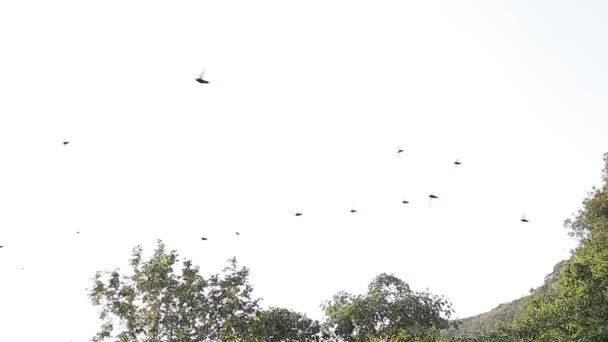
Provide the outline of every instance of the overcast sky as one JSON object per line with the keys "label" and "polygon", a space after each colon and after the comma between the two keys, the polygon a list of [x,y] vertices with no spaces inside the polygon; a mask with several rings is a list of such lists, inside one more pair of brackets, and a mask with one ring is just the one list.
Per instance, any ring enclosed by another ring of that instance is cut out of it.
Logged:
{"label": "overcast sky", "polygon": [[[608,151],[608,53],[606,44],[608,3],[601,1],[303,1],[80,1],[1,1],[0,5],[0,245],[0,341],[86,341],[100,325],[85,292],[95,271],[125,266],[134,245],[143,244],[149,254],[158,238],[209,273],[219,271],[232,256],[250,269],[254,292],[266,305],[283,306],[321,319],[319,305],[340,289],[360,294],[379,272],[394,273],[419,291],[427,288],[452,300],[458,317],[474,315],[521,296],[536,287],[573,245],[561,223],[579,208],[587,190],[601,182],[602,153]],[[208,86],[193,82],[201,68],[207,68]],[[430,205],[427,196],[432,192],[441,197]],[[457,157],[464,163],[457,169],[452,163]],[[531,223],[519,222],[524,211]],[[397,158],[398,146],[406,150]]]}

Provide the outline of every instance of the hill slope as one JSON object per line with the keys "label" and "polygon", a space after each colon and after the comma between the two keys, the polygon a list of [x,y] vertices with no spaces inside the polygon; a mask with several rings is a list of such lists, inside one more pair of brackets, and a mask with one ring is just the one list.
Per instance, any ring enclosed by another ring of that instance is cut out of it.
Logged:
{"label": "hill slope", "polygon": [[563,260],[555,265],[552,272],[545,277],[544,284],[538,288],[533,290],[531,295],[520,298],[510,302],[501,304],[488,312],[471,317],[458,320],[462,325],[457,329],[451,328],[443,331],[441,336],[449,337],[474,336],[485,330],[492,330],[498,322],[509,322],[513,320],[515,316],[524,310],[527,299],[540,295],[553,289],[553,283],[557,280],[563,266],[568,260]]}

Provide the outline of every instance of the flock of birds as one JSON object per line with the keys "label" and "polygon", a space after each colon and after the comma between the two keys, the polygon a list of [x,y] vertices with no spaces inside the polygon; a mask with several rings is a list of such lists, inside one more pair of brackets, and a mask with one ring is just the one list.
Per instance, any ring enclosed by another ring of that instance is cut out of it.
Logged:
{"label": "flock of birds", "polygon": [[[439,199],[439,197],[432,193],[428,196],[430,200],[436,199]],[[402,154],[405,150],[401,148],[397,148],[397,154],[398,156]],[[456,167],[462,164],[458,159],[453,162]],[[295,216],[301,216],[304,214],[303,213],[299,211],[295,213]],[[410,202],[406,200],[402,200],[402,204],[409,204]],[[357,213],[357,209],[352,209],[351,208],[350,213]],[[524,219],[524,217],[522,217],[522,222]],[[525,222],[529,222],[526,219]]]}
{"label": "flock of birds", "polygon": [[[430,201],[431,201],[435,199],[439,199],[439,197],[433,193],[432,193],[428,195]],[[526,223],[530,222],[529,221],[525,214],[522,214],[520,221]],[[455,167],[459,167],[463,163],[458,159],[456,159],[453,163]],[[397,154],[398,156],[402,154],[402,153],[406,151],[402,148],[400,146],[397,150]],[[304,214],[301,212],[297,211],[294,216],[301,216]],[[409,204],[410,202],[406,200],[402,200],[402,204]],[[357,209],[352,209],[351,208],[350,213],[357,213]]]}
{"label": "flock of birds", "polygon": [[[205,71],[204,68],[195,81],[201,84],[209,84],[210,82],[204,79]],[[529,221],[524,213],[519,221],[524,223],[528,223]],[[436,195],[432,193],[428,195],[430,201],[436,199],[440,198]],[[462,165],[461,161],[457,159],[453,163],[455,167]],[[397,150],[397,155],[400,156],[405,150],[400,147]],[[294,216],[298,217],[303,215],[303,213],[297,210],[294,215]],[[66,147],[70,142],[66,140],[63,141],[63,146]],[[357,209],[351,209],[350,213],[354,214],[357,213]],[[405,200],[402,200],[402,204],[409,204],[409,201]],[[206,237],[201,237],[201,240],[206,241],[209,239]],[[238,236],[241,234],[239,232],[235,232],[236,236]],[[4,245],[0,245],[0,249],[4,248]],[[80,231],[77,231],[76,234],[80,234]]]}

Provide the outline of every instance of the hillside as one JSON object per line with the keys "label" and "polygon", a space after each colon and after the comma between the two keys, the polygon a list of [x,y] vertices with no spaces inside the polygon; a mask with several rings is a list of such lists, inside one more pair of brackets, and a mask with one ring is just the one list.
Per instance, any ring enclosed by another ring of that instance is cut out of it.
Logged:
{"label": "hillside", "polygon": [[514,317],[525,309],[526,300],[532,297],[537,296],[553,288],[553,284],[557,278],[563,266],[568,260],[562,260],[553,267],[553,272],[547,275],[542,286],[532,290],[530,295],[514,300],[510,302],[501,304],[488,312],[471,317],[458,320],[461,324],[458,329],[451,328],[443,331],[441,336],[448,337],[474,336],[485,330],[492,330],[495,326],[497,322],[508,322],[512,321]]}

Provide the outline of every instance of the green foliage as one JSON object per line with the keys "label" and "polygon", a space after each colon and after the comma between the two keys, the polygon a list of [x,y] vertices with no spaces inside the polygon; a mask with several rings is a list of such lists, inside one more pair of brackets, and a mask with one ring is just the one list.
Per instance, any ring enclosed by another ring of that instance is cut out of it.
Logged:
{"label": "green foliage", "polygon": [[101,341],[113,338],[117,341],[174,342],[207,341],[318,341],[321,325],[303,315],[284,309],[261,310],[258,304],[259,300],[252,297],[252,288],[248,281],[249,269],[238,267],[235,259],[229,260],[229,264],[221,273],[205,278],[199,274],[199,267],[193,267],[190,260],[183,261],[180,275],[174,272],[178,259],[176,251],[166,252],[163,242],[158,241],[157,249],[148,261],[142,261],[142,247],[134,248],[130,265],[132,269],[132,275],[121,275],[118,270],[96,274],[92,291],[89,295],[94,306],[100,307],[101,329],[92,341]]}
{"label": "green foliage", "polygon": [[112,337],[115,329],[114,321],[119,323],[119,328],[115,336],[117,341],[179,341],[236,340],[249,334],[248,329],[257,309],[257,301],[251,298],[251,287],[248,283],[248,270],[244,268],[239,269],[234,258],[221,275],[213,275],[207,280],[200,275],[198,267],[192,267],[191,261],[185,260],[180,276],[173,272],[179,255],[174,251],[167,253],[161,241],[150,260],[142,262],[142,247],[135,247],[130,264],[133,270],[131,276],[122,275],[117,271],[96,274],[94,287],[89,295],[94,305],[101,307],[100,316],[103,322],[99,333],[95,336],[94,341],[101,341]]}
{"label": "green foliage", "polygon": [[321,328],[318,321],[314,321],[301,314],[282,308],[269,308],[271,309],[261,311],[257,314],[254,326],[255,341],[278,342],[309,342],[321,340],[320,334]]}
{"label": "green foliage", "polygon": [[150,342],[221,341],[285,342],[356,341],[436,341],[440,330],[449,326],[447,319],[452,312],[451,304],[441,297],[425,293],[416,293],[411,291],[408,284],[391,275],[382,274],[374,279],[363,296],[355,296],[340,292],[324,307],[328,317],[323,327],[318,321],[314,321],[301,314],[282,308],[259,309],[259,300],[252,297],[252,286],[248,283],[249,271],[245,268],[239,268],[233,258],[221,274],[214,274],[206,278],[199,274],[199,267],[193,267],[191,261],[185,259],[179,273],[173,271],[178,265],[178,254],[174,251],[167,252],[163,243],[159,240],[157,248],[148,260],[142,260],[143,249],[139,246],[134,249],[130,263],[132,271],[129,275],[121,274],[118,269],[111,272],[97,272],[92,290],[89,295],[93,305],[100,308],[101,328],[92,341],[101,341],[112,339],[123,342],[140,341]]}
{"label": "green foliage", "polygon": [[443,298],[426,293],[416,293],[410,290],[409,285],[395,276],[382,274],[375,278],[369,286],[366,294],[357,296],[342,292],[335,295],[332,300],[327,302],[324,306],[326,317],[325,330],[339,340],[344,341],[437,341],[440,329],[449,327],[447,319],[452,314],[451,304]]}

